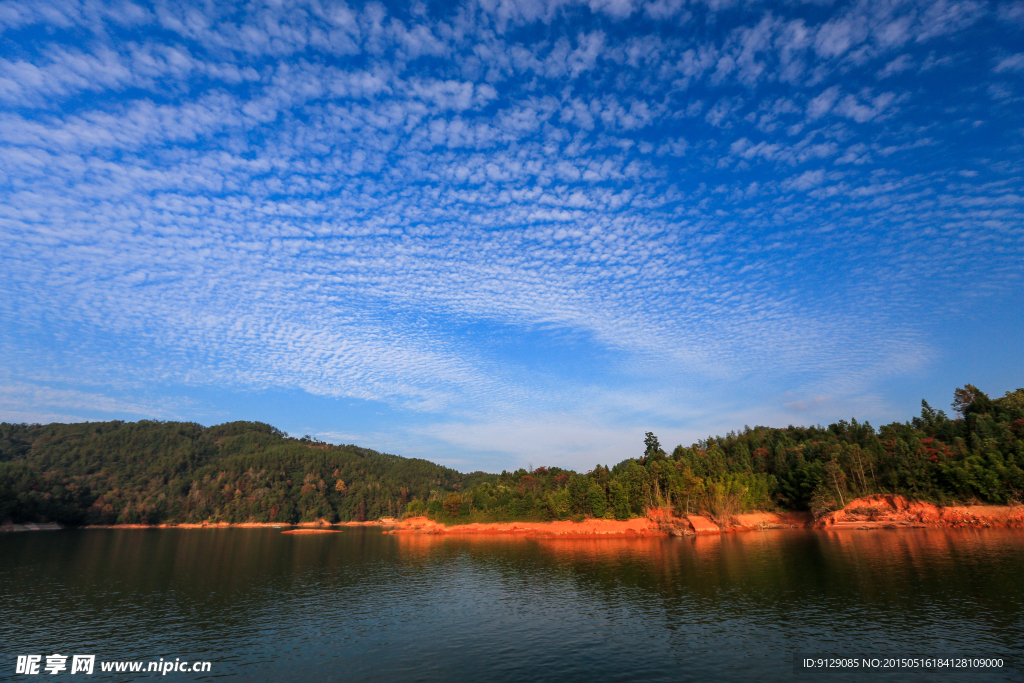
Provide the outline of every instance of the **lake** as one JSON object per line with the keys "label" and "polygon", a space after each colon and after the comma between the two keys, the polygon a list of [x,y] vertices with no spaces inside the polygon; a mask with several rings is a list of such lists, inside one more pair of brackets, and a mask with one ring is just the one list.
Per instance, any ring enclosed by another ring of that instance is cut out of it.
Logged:
{"label": "lake", "polygon": [[[336,534],[286,536],[276,529],[71,530],[0,534],[0,637],[4,680],[152,680],[158,673],[102,673],[100,661],[209,661],[210,672],[170,671],[166,680],[315,681],[986,681],[1023,680],[1010,666],[1020,663],[1024,641],[1024,532],[922,529],[825,532],[786,530],[665,539],[560,539],[387,535],[376,528],[352,528]],[[1003,669],[794,670],[794,655],[844,657],[1002,657]],[[58,675],[14,675],[18,655],[68,655],[68,670]],[[68,675],[73,654],[96,655],[94,675]]]}

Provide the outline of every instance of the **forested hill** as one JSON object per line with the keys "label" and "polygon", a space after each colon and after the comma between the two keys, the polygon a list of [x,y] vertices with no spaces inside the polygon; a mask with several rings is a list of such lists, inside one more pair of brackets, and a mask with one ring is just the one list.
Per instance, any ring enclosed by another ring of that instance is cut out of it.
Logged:
{"label": "forested hill", "polygon": [[384,454],[354,446],[334,446],[308,438],[291,438],[270,425],[252,422],[234,422],[211,427],[190,423],[144,421],[135,423],[116,422],[34,425],[0,423],[0,521],[55,521],[67,524],[198,522],[206,520],[299,522],[326,518],[332,521],[373,519],[398,513],[411,498],[429,499],[432,491],[459,491],[495,475],[466,474],[423,460]]}
{"label": "forested hill", "polygon": [[970,384],[954,392],[953,418],[923,402],[920,417],[875,428],[866,423],[840,421],[827,427],[748,428],[665,452],[654,434],[648,433],[637,455],[611,467],[599,465],[584,474],[552,467],[495,474],[463,474],[428,462],[288,436],[266,424],[238,422],[207,428],[192,423],[124,422],[36,425],[0,424],[0,521],[58,521],[66,524],[192,522],[359,520],[399,514],[424,514],[448,523],[513,519],[544,520],[596,517],[626,518],[644,514],[648,508],[669,506],[681,513],[701,512],[719,519],[750,509],[805,509],[820,515],[868,493],[896,493],[941,504],[968,503],[1017,504],[1024,498],[1024,388],[993,400]]}

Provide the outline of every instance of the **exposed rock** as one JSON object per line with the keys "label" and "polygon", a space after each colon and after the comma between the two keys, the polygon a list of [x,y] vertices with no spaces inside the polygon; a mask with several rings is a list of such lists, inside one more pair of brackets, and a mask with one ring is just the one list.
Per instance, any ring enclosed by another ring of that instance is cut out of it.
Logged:
{"label": "exposed rock", "polygon": [[943,507],[920,501],[908,501],[905,497],[896,495],[876,495],[853,500],[842,509],[825,515],[815,523],[815,528],[828,529],[854,528],[859,529],[939,526],[953,527],[966,526],[1024,528],[1024,506],[951,506]]}

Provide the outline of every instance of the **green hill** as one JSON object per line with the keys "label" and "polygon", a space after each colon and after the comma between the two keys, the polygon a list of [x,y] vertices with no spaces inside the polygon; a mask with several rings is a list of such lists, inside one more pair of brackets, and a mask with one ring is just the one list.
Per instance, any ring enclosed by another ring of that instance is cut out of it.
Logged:
{"label": "green hill", "polygon": [[34,425],[0,423],[0,521],[55,521],[67,524],[143,523],[221,521],[299,522],[326,518],[332,521],[374,519],[399,512],[413,497],[428,499],[433,491],[457,491],[494,475],[460,473],[421,459],[403,458],[353,446],[334,446],[306,438],[297,440],[264,423],[234,422],[207,428],[193,423],[143,421]]}

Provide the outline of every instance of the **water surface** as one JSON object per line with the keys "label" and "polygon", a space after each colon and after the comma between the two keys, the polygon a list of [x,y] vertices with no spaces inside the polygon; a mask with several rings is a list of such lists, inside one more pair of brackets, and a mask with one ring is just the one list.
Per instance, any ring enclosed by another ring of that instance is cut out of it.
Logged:
{"label": "water surface", "polygon": [[[354,528],[334,535],[284,535],[273,529],[154,530],[71,530],[0,535],[0,679],[41,679],[14,675],[16,654],[89,653],[101,660],[211,660],[211,673],[169,673],[171,680],[320,681],[699,681],[1023,680],[1014,672],[794,672],[793,654],[901,656],[959,654],[1020,660],[1024,638],[1024,533],[993,530],[770,531],[691,538],[641,539],[532,539],[517,537],[468,538],[382,534],[379,529]],[[157,676],[97,673],[92,676],[46,676],[46,680],[149,680]]]}

